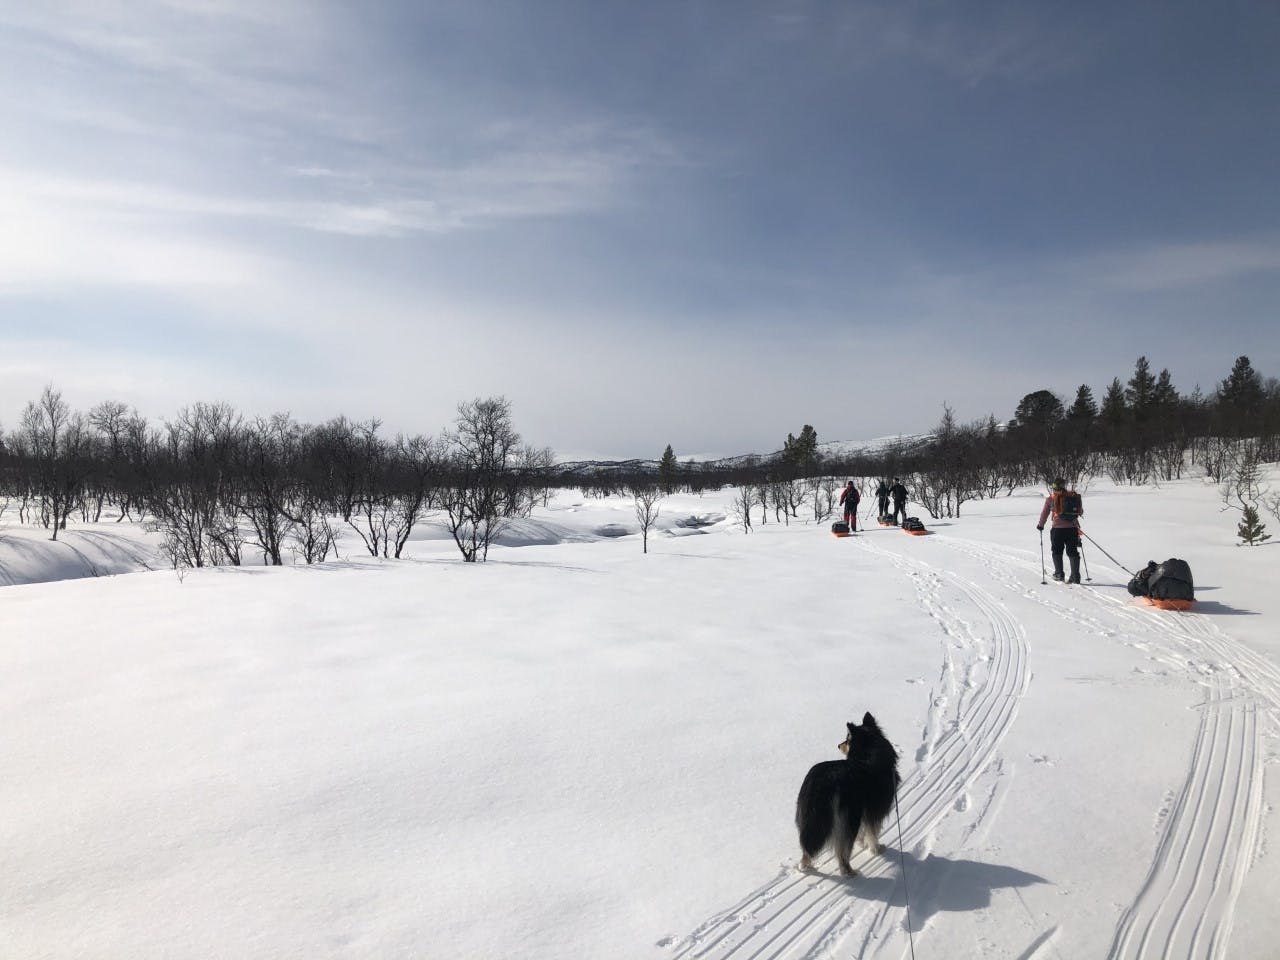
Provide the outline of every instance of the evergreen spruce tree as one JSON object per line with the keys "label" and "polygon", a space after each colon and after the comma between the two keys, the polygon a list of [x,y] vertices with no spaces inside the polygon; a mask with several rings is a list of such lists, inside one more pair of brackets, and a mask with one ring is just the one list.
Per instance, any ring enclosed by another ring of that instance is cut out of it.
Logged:
{"label": "evergreen spruce tree", "polygon": [[663,453],[658,468],[659,484],[664,495],[671,495],[677,483],[678,465],[672,446],[668,444]]}
{"label": "evergreen spruce tree", "polygon": [[1229,409],[1230,414],[1237,416],[1250,416],[1256,414],[1262,406],[1264,391],[1262,380],[1247,356],[1239,356],[1236,361],[1231,372],[1218,388],[1218,399],[1223,406]]}
{"label": "evergreen spruce tree", "polygon": [[782,459],[797,476],[804,477],[811,476],[817,459],[817,446],[818,440],[816,432],[811,425],[805,424],[798,438],[789,433],[784,443],[782,454]]}
{"label": "evergreen spruce tree", "polygon": [[1169,370],[1165,367],[1160,373],[1156,381],[1153,394],[1153,405],[1167,410],[1175,406],[1180,399],[1177,391],[1172,382]]}
{"label": "evergreen spruce tree", "polygon": [[1148,416],[1154,403],[1156,390],[1156,379],[1150,370],[1150,366],[1145,356],[1140,356],[1135,365],[1135,371],[1125,390],[1125,397],[1128,406],[1136,420],[1143,420]]}
{"label": "evergreen spruce tree", "polygon": [[1128,411],[1124,387],[1117,376],[1108,387],[1104,396],[1099,415],[1100,419],[1109,426],[1113,427],[1118,426],[1125,421]]}
{"label": "evergreen spruce tree", "polygon": [[1093,396],[1091,388],[1086,384],[1082,384],[1077,391],[1076,397],[1066,416],[1069,421],[1082,424],[1087,424],[1096,418],[1098,414],[1098,408]]}
{"label": "evergreen spruce tree", "polygon": [[1270,539],[1270,534],[1265,532],[1265,526],[1260,520],[1256,508],[1251,504],[1246,504],[1243,510],[1242,519],[1238,526],[1238,536],[1246,544],[1251,546]]}

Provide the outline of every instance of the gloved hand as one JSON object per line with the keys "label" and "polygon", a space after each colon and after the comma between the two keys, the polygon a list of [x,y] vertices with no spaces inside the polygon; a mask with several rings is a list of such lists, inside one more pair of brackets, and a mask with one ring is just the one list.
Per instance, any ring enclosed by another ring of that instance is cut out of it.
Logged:
{"label": "gloved hand", "polygon": [[1044,528],[1043,525],[1037,525],[1036,529],[1042,532]]}

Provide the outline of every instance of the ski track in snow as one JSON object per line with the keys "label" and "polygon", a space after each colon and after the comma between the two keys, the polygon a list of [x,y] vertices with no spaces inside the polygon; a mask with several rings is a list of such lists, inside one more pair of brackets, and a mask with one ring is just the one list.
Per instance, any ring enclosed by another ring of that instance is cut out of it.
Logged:
{"label": "ski track in snow", "polygon": [[[888,559],[909,577],[919,597],[944,634],[944,655],[939,687],[934,690],[915,771],[907,770],[899,794],[903,849],[927,855],[938,824],[951,813],[968,809],[968,788],[994,760],[1000,742],[1011,727],[1030,678],[1024,629],[987,591],[962,577],[862,541],[860,546]],[[713,957],[755,960],[766,958],[844,956],[853,956],[902,955],[907,947],[902,902],[895,891],[882,899],[863,899],[858,892],[862,878],[898,874],[898,824],[892,814],[881,837],[891,848],[882,858],[860,849],[852,861],[860,877],[847,882],[832,877],[834,858],[827,855],[818,866],[826,875],[801,874],[789,866],[734,905],[707,920],[686,937],[664,940],[678,960]],[[958,593],[969,610],[958,611],[943,593]]]}
{"label": "ski track in snow", "polygon": [[[1005,586],[1095,633],[1127,643],[1170,666],[1194,672],[1207,688],[1187,775],[1162,823],[1162,829],[1147,876],[1117,925],[1109,956],[1116,958],[1225,957],[1236,902],[1258,842],[1262,813],[1262,756],[1259,705],[1275,719],[1280,708],[1280,671],[1269,661],[1228,637],[1203,615],[1135,608],[1129,601],[1083,587],[1059,598],[1027,584],[1026,574],[1036,570],[1036,563],[973,541],[941,536],[942,543],[983,563]],[[1111,628],[1106,621],[1119,621],[1120,630]]]}
{"label": "ski track in snow", "polygon": [[[1039,570],[1036,558],[941,534],[934,542],[978,560],[998,584],[1088,632],[1132,646],[1171,670],[1190,671],[1207,690],[1185,780],[1160,819],[1161,833],[1148,874],[1117,925],[1109,957],[1225,957],[1236,902],[1259,840],[1263,809],[1260,707],[1275,726],[1280,719],[1280,668],[1227,636],[1204,615],[1135,608],[1128,600],[1084,588],[1063,594],[1028,580]],[[863,547],[887,558],[912,580],[920,600],[946,635],[940,672],[915,758],[919,767],[900,788],[904,848],[927,853],[937,826],[951,812],[969,807],[968,788],[991,763],[1029,681],[1025,630],[1000,604],[979,586],[959,576],[863,541]],[[906,947],[901,901],[860,899],[857,880],[845,882],[784,868],[777,877],[683,937],[670,940],[677,960],[712,957],[752,960],[763,958],[846,956],[901,955]],[[881,859],[861,850],[853,864],[864,878],[899,873],[892,853]],[[944,586],[959,592],[984,620],[978,629],[942,597]],[[887,821],[883,840],[896,841],[896,824]],[[1060,929],[1056,927],[1033,945],[1032,956]],[[976,831],[987,815],[984,807],[969,830]],[[831,872],[834,862],[828,856],[819,867]]]}

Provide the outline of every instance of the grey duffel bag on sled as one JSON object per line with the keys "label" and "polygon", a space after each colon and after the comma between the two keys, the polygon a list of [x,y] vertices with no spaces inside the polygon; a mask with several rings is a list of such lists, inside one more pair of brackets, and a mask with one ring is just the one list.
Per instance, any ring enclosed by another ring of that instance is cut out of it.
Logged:
{"label": "grey duffel bag on sled", "polygon": [[1170,600],[1194,600],[1194,584],[1192,572],[1186,561],[1176,558],[1171,558],[1159,564],[1151,560],[1146,567],[1135,575],[1128,585],[1129,594],[1136,596],[1147,596],[1153,599]]}

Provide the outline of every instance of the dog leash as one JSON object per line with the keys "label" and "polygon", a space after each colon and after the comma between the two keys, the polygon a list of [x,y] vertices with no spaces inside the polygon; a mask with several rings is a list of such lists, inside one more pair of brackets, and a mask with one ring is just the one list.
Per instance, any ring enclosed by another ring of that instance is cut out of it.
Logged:
{"label": "dog leash", "polygon": [[911,959],[915,960],[913,936],[913,932],[911,927],[909,897],[907,882],[904,847],[900,813],[898,803],[897,790],[895,786],[894,799],[894,806],[899,832],[899,848],[903,879],[904,891],[904,898],[906,906],[906,924],[908,933]]}

